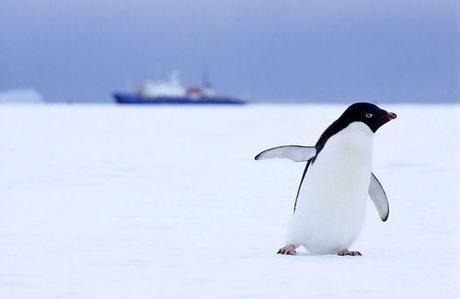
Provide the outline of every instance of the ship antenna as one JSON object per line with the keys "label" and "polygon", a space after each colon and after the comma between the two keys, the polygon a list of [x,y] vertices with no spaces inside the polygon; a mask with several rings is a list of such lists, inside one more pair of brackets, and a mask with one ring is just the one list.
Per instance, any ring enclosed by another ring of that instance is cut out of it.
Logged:
{"label": "ship antenna", "polygon": [[211,86],[211,84],[208,77],[210,76],[208,76],[208,72],[205,68],[202,73],[202,86],[206,88],[210,88]]}

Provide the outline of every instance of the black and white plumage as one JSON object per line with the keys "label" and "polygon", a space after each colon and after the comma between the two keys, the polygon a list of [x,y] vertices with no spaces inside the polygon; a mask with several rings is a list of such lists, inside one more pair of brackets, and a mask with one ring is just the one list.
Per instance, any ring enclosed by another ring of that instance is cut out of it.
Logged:
{"label": "black and white plumage", "polygon": [[359,235],[363,223],[368,195],[374,203],[382,221],[386,221],[389,214],[389,207],[386,195],[384,190],[372,171],[373,134],[383,125],[392,119],[396,118],[396,114],[384,110],[373,104],[361,102],[349,106],[344,113],[325,130],[314,147],[294,145],[282,146],[266,150],[255,156],[256,160],[276,158],[285,158],[298,162],[307,162],[298,190],[294,206],[294,212],[289,222],[286,242],[287,246],[281,249],[280,253],[294,254],[297,246],[304,245],[312,254],[333,254],[346,252]]}

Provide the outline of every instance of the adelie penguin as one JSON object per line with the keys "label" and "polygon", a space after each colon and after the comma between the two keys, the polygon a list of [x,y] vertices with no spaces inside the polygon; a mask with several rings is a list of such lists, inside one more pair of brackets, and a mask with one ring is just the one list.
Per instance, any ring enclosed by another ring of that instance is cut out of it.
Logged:
{"label": "adelie penguin", "polygon": [[386,111],[371,103],[360,102],[353,104],[346,109],[344,113],[323,132],[315,146],[284,145],[266,150],[258,154],[254,159],[259,160],[277,158],[285,158],[298,162],[307,162],[300,183],[294,205],[294,212],[289,221],[285,246],[278,250],[278,254],[295,255],[297,246],[304,246],[310,253],[315,254],[361,255],[360,251],[351,251],[350,247],[359,235],[364,220],[367,200],[368,195],[375,205],[382,221],[386,221],[389,214],[389,206],[385,192],[372,170],[373,135],[382,126],[391,120],[397,117],[395,113]]}

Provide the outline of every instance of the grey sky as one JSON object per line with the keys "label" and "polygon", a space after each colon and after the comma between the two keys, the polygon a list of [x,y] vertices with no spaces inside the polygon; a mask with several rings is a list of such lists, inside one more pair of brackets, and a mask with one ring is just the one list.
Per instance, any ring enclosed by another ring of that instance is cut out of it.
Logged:
{"label": "grey sky", "polygon": [[130,1],[86,0],[53,1],[49,0],[2,0],[0,7],[0,90],[26,86],[34,86],[50,100],[67,99],[80,100],[97,99],[108,100],[112,91],[124,89],[128,83],[135,83],[154,76],[158,70],[176,69],[181,71],[183,81],[187,83],[199,83],[203,68],[207,68],[216,87],[224,93],[259,99],[280,99],[347,100],[360,99],[393,100],[458,100],[458,29],[456,0],[408,1],[273,1],[224,1],[134,0]]}

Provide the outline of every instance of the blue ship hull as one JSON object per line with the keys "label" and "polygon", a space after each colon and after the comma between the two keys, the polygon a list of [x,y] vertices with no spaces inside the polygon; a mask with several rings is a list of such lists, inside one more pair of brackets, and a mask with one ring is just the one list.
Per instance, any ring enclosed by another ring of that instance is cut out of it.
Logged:
{"label": "blue ship hull", "polygon": [[168,104],[191,105],[238,105],[247,104],[244,101],[228,97],[203,97],[199,98],[183,97],[147,97],[133,94],[125,93],[116,93],[113,95],[117,103],[124,104]]}

